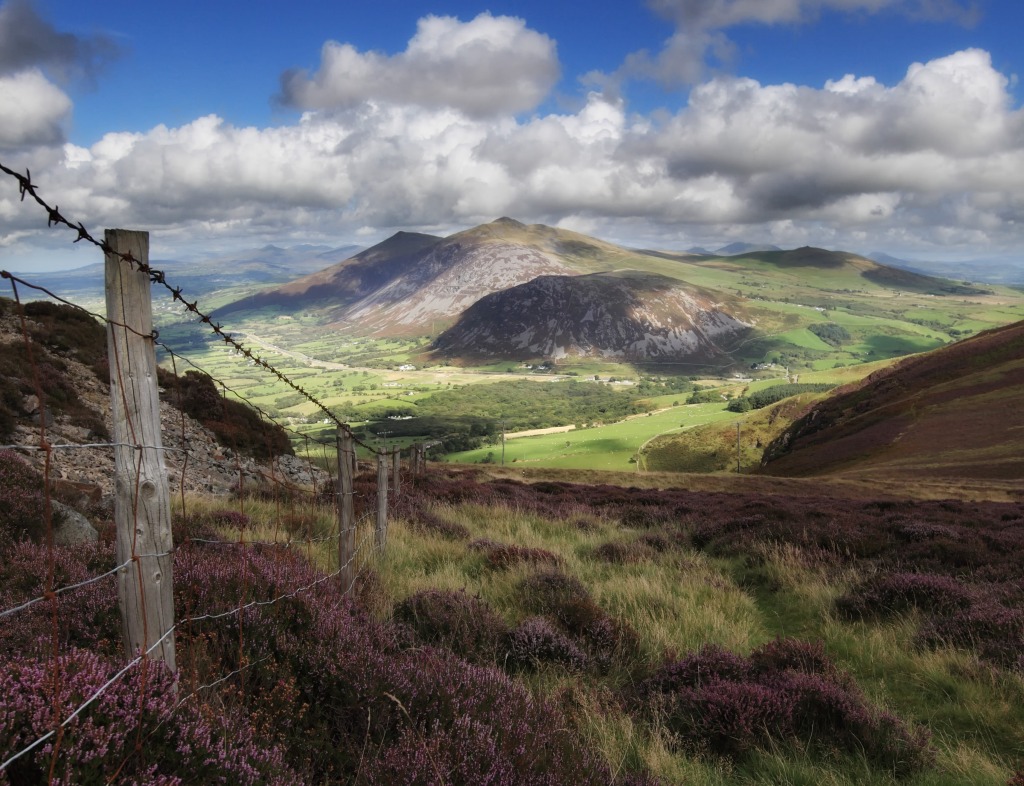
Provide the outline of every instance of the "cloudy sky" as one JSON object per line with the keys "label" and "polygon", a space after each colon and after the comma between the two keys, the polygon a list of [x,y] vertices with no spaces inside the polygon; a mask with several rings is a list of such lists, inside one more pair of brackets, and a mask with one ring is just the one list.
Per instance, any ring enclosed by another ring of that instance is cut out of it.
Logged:
{"label": "cloudy sky", "polygon": [[[351,1],[117,0],[0,0],[0,162],[31,174],[67,217],[96,231],[112,226],[150,230],[155,257],[194,257],[268,243],[372,244],[400,229],[445,234],[505,215],[574,229],[628,245],[666,249],[744,241],[886,252],[914,259],[1024,257],[1024,119],[1018,73],[1024,70],[1024,4],[1017,0],[609,0],[588,4],[542,0],[403,0]],[[97,253],[50,229],[38,207],[19,202],[16,182],[0,178],[0,267],[21,272],[91,264]]]}

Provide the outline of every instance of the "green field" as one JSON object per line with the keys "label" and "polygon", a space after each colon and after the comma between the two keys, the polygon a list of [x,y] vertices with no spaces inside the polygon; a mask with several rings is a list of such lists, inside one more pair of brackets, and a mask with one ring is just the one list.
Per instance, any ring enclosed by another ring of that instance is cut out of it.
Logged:
{"label": "green field", "polygon": [[[619,471],[638,469],[635,459],[638,449],[646,442],[659,434],[670,433],[714,422],[735,419],[737,414],[725,411],[725,404],[701,404],[680,406],[613,424],[554,434],[518,438],[505,441],[505,465],[520,463],[526,466],[575,469],[595,469]],[[448,454],[447,461],[462,463],[501,463],[501,444],[470,451]]]}

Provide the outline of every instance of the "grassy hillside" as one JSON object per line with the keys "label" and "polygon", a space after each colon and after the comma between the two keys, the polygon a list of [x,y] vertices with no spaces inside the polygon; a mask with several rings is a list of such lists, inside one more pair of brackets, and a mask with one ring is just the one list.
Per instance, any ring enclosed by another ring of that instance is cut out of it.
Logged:
{"label": "grassy hillside", "polygon": [[989,331],[942,350],[904,360],[817,406],[767,451],[767,471],[776,474],[817,474],[837,471],[906,477],[947,477],[1020,478],[1024,473],[1021,457],[1024,368],[1024,322]]}
{"label": "grassy hillside", "polygon": [[[720,420],[732,420],[736,415],[725,411],[724,403],[673,407],[664,411],[636,417],[616,423],[559,433],[507,440],[505,447],[505,463],[537,467],[618,471],[636,470],[636,454],[645,442],[660,434],[677,431]],[[446,456],[447,461],[458,463],[501,463],[501,442],[474,450],[453,453]]]}
{"label": "grassy hillside", "polygon": [[[644,470],[692,473],[735,471],[738,462],[741,471],[749,471],[760,466],[764,448],[805,412],[811,403],[822,398],[824,394],[804,394],[788,398],[775,405],[743,414],[731,413],[724,423],[718,422],[706,424],[674,434],[662,434],[645,445],[641,459]],[[740,445],[737,457],[737,441]]]}

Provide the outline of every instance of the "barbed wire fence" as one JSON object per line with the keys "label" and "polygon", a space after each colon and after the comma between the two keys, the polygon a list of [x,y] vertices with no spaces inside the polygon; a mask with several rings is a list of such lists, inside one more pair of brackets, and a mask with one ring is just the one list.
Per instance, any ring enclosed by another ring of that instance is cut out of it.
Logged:
{"label": "barbed wire fence", "polygon": [[[65,732],[113,687],[132,679],[136,686],[140,718],[136,752],[141,741],[141,715],[155,663],[162,663],[177,676],[175,709],[225,682],[244,692],[245,674],[262,661],[247,661],[243,653],[247,613],[334,585],[339,603],[350,602],[374,560],[386,548],[388,517],[402,491],[399,448],[383,450],[361,441],[324,403],[264,358],[242,344],[148,262],[148,233],[108,229],[102,242],[94,238],[82,223],[73,223],[43,199],[28,170],[23,175],[0,163],[0,171],[17,181],[21,200],[31,199],[47,212],[48,227],[65,226],[103,252],[106,266],[107,314],[97,314],[5,270],[0,273],[11,285],[24,350],[38,402],[38,443],[0,445],[0,451],[21,451],[42,456],[45,569],[35,591],[17,599],[0,586],[0,625],[47,628],[45,658],[48,665],[49,707],[45,733],[0,740],[0,783],[15,764],[32,754],[49,758],[49,781],[53,780]],[[28,288],[105,324],[110,372],[110,405],[114,429],[109,439],[54,442],[40,361],[45,349],[34,342],[21,292]],[[152,324],[151,285],[161,287],[225,345],[311,403],[337,431],[332,444],[292,430],[162,340]],[[179,364],[208,377],[220,388],[222,407],[230,397],[247,403],[262,423],[280,427],[305,444],[306,467],[299,474],[267,445],[267,468],[244,463],[241,450],[199,451],[181,400],[183,386],[176,384],[178,423],[162,420],[155,350],[159,348],[171,362],[173,380],[180,381]],[[116,564],[91,576],[66,581],[58,561],[52,475],[55,455],[80,451],[111,458],[94,459],[115,475]],[[125,660],[104,683],[69,708],[66,693],[61,630],[69,625],[61,603],[80,592],[110,596],[109,583],[116,583],[122,622]],[[210,609],[175,609],[174,568],[211,549],[236,553],[239,560],[240,590],[227,609],[222,599]],[[198,629],[232,619],[238,634],[238,667],[224,674],[202,674],[196,663],[178,664],[175,636],[194,641]],[[285,556],[280,558],[275,592],[260,598],[251,576],[256,555],[293,555],[299,552],[320,570],[295,586],[286,586]],[[193,499],[186,490],[204,487],[203,472],[235,477],[232,510]],[[413,445],[409,460],[412,475],[423,474],[424,446]],[[376,462],[376,471],[359,476],[358,446]],[[260,508],[273,525],[255,529],[246,509]],[[321,450],[323,469],[312,462],[313,445]],[[178,492],[172,505],[172,484]]]}

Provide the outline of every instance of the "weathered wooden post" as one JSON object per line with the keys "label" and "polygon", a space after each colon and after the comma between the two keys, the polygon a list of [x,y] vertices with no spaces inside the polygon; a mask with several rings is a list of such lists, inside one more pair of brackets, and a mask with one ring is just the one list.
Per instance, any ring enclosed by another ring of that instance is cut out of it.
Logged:
{"label": "weathered wooden post", "polygon": [[376,520],[375,543],[378,552],[382,552],[386,544],[387,526],[388,469],[388,454],[382,451],[377,453],[377,515]]}
{"label": "weathered wooden post", "polygon": [[339,473],[338,506],[339,550],[339,573],[342,595],[350,598],[354,590],[356,573],[355,552],[356,545],[355,536],[353,493],[354,442],[351,433],[345,429],[338,434],[337,442]]}
{"label": "weathered wooden post", "polygon": [[423,443],[415,443],[410,448],[410,475],[418,477],[423,474],[424,466],[424,452],[425,448]]}
{"label": "weathered wooden post", "polygon": [[392,482],[393,492],[396,499],[400,493],[401,484],[400,479],[400,462],[401,464],[400,448],[396,445],[392,450]]}
{"label": "weathered wooden post", "polygon": [[110,251],[105,256],[105,287],[115,470],[116,559],[127,566],[118,571],[118,590],[126,647],[130,658],[137,653],[163,661],[171,671],[175,670],[174,614],[172,578],[172,540],[169,490],[163,452],[149,276],[121,257],[128,254],[139,263],[148,263],[149,233],[108,228],[104,239]]}

